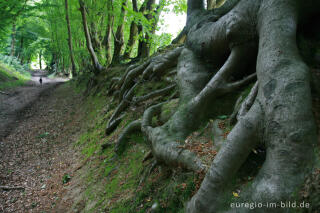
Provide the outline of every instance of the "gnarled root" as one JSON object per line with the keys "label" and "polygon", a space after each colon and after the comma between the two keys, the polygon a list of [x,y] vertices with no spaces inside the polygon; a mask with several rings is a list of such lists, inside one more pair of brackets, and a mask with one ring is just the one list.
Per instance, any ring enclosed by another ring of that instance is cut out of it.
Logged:
{"label": "gnarled root", "polygon": [[[177,59],[182,51],[182,47],[179,47],[167,52],[154,57],[140,65],[135,65],[129,66],[124,75],[120,79],[115,77],[114,82],[116,82],[120,88],[118,95],[120,103],[112,115],[108,122],[106,129],[106,134],[110,134],[117,127],[120,122],[116,122],[120,120],[119,117],[123,111],[124,111],[129,107],[131,103],[135,103],[149,99],[154,97],[168,94],[175,85],[172,85],[166,88],[158,90],[141,97],[136,97],[133,102],[134,92],[135,88],[139,86],[141,82],[142,82],[153,74],[156,75],[164,75],[166,72],[171,71],[172,67],[176,66],[177,62]],[[135,79],[140,75],[142,75],[140,79],[135,82]],[[113,83],[112,88],[114,88],[115,83]]]}
{"label": "gnarled root", "polygon": [[202,183],[200,188],[196,194],[187,205],[187,212],[218,212],[219,204],[223,203],[223,197],[222,195],[227,185],[230,180],[240,167],[257,143],[259,122],[261,122],[262,112],[258,103],[255,103],[248,114],[242,119],[236,125],[228,136],[225,145],[220,150],[214,160]]}
{"label": "gnarled root", "polygon": [[138,97],[134,97],[133,100],[134,103],[136,104],[140,102],[146,101],[146,100],[160,96],[164,96],[170,93],[172,89],[174,89],[176,86],[176,84],[173,84],[165,88],[154,91],[146,95]]}
{"label": "gnarled root", "polygon": [[[237,121],[241,119],[241,117],[244,117],[252,106],[256,98],[258,91],[258,82],[256,82],[252,88],[249,94],[241,104],[240,103],[236,103],[234,112],[232,114],[230,117],[230,122],[231,124],[235,124],[236,122]],[[242,97],[241,97],[236,101],[242,101]]]}
{"label": "gnarled root", "polygon": [[[106,130],[106,135],[111,134],[117,127],[120,123],[122,119],[122,116],[121,116],[120,115],[130,104],[134,94],[134,90],[137,86],[139,84],[135,84],[131,89],[125,96],[125,97],[118,106],[115,110],[108,122]],[[119,116],[121,117],[117,117]]]}
{"label": "gnarled root", "polygon": [[[207,67],[202,66],[198,58],[194,56],[190,50],[186,49],[181,54],[178,66],[178,71],[179,85],[183,92],[180,99],[180,104],[176,112],[167,123],[160,127],[152,128],[151,123],[152,117],[160,111],[162,104],[156,105],[145,111],[142,122],[142,130],[151,143],[153,154],[158,161],[170,166],[178,166],[195,171],[200,171],[205,169],[201,161],[194,153],[189,150],[184,149],[181,143],[189,133],[197,129],[200,124],[206,119],[207,111],[210,107],[210,103],[222,95],[230,92],[237,88],[247,84],[255,79],[255,73],[236,82],[228,83],[227,81],[236,68],[240,69],[240,67],[244,69],[247,65],[237,57],[242,55],[244,49],[241,47],[235,47],[232,51],[226,63],[216,74],[211,80]],[[203,78],[199,80],[199,75]]]}
{"label": "gnarled root", "polygon": [[132,134],[132,133],[137,131],[141,131],[141,122],[140,120],[136,120],[136,121],[131,122],[122,132],[119,136],[118,140],[117,140],[115,148],[115,152],[119,155],[125,150],[126,140],[128,136],[128,135]]}
{"label": "gnarled root", "polygon": [[[231,204],[227,202],[226,196],[228,182],[235,174],[247,157],[250,151],[258,142],[263,141],[267,148],[267,155],[264,164],[250,186],[243,189],[240,195],[245,202],[263,202],[263,208],[255,209],[254,212],[270,212],[265,203],[275,202],[295,200],[294,194],[301,187],[305,175],[309,172],[313,165],[314,152],[312,151],[316,145],[316,130],[311,108],[311,94],[308,68],[301,60],[295,40],[296,36],[297,18],[299,9],[295,1],[285,0],[273,0],[247,1],[243,0],[228,14],[219,21],[222,28],[223,20],[243,12],[251,13],[252,17],[256,16],[258,20],[259,50],[257,61],[257,76],[260,82],[252,90],[239,115],[239,121],[228,136],[227,141],[214,160],[200,188],[187,205],[187,212],[198,213],[227,211]],[[247,25],[240,19],[234,25],[239,29]],[[243,206],[235,212],[250,212],[249,208]],[[275,212],[288,212],[287,208],[276,208]],[[236,38],[236,31],[228,33],[232,38]],[[196,46],[195,51],[201,51]],[[278,35],[276,40],[273,36]],[[254,104],[250,107],[253,100]],[[220,28],[215,26],[212,28]]]}
{"label": "gnarled root", "polygon": [[177,60],[183,48],[181,46],[170,51],[151,58],[151,59],[139,66],[135,67],[131,70],[126,73],[119,82],[120,88],[120,92],[119,96],[120,100],[122,99],[127,90],[129,90],[134,83],[134,79],[138,77],[138,76],[142,74],[142,79],[147,79],[151,74],[156,73],[158,74],[156,75],[162,75],[171,68],[176,66],[177,62]]}

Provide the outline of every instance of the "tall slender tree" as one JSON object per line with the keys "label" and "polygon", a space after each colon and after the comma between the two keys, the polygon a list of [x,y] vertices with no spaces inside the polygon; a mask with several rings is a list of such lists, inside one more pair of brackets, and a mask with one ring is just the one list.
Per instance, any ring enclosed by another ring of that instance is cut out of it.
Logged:
{"label": "tall slender tree", "polygon": [[124,24],[125,17],[127,12],[126,12],[125,8],[127,5],[127,0],[122,0],[121,9],[120,15],[118,19],[118,24],[116,33],[114,36],[114,51],[113,55],[112,64],[116,64],[119,63],[120,59],[121,52],[123,49],[125,44],[124,41],[124,32],[125,22]]}
{"label": "tall slender tree", "polygon": [[98,58],[93,48],[90,34],[87,22],[86,10],[84,1],[83,0],[79,0],[80,10],[82,17],[82,22],[85,36],[86,40],[86,45],[88,50],[91,57],[94,68],[94,71],[96,74],[102,71],[104,68],[99,62]]}
{"label": "tall slender tree", "polygon": [[68,43],[70,54],[69,52],[72,65],[72,75],[74,78],[77,74],[75,61],[74,57],[72,41],[72,35],[69,16],[69,11],[68,0],[65,0],[65,8],[66,18],[68,34]]}

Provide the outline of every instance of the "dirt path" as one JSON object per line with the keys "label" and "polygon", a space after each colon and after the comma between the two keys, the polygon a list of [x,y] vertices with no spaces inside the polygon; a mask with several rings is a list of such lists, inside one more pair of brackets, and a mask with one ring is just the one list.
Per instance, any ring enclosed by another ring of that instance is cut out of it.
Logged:
{"label": "dirt path", "polygon": [[[49,89],[51,89],[66,81],[66,79],[60,78],[55,78],[51,79],[47,77],[47,73],[43,71],[37,71],[32,73],[31,80],[23,87],[16,88],[11,90],[5,91],[5,93],[0,93],[0,139],[8,135],[15,125],[15,121],[19,119],[19,113],[25,109],[29,105],[36,101],[41,94]],[[40,85],[39,80],[41,76],[43,80],[43,85]]]}
{"label": "dirt path", "polygon": [[[1,101],[1,107],[11,107],[11,109],[5,108],[7,114],[1,114],[8,117],[11,131],[6,130],[6,137],[0,137],[0,212],[64,212],[72,202],[68,200],[61,200],[64,194],[68,183],[62,184],[63,179],[67,182],[68,177],[72,177],[78,166],[79,158],[75,149],[72,145],[81,131],[81,119],[82,113],[78,111],[78,107],[81,103],[81,98],[67,84],[61,85],[59,80],[43,85],[41,89],[39,85],[20,88],[15,90],[8,104]],[[2,186],[14,188],[6,189]],[[24,100],[29,99],[29,104]],[[14,187],[20,187],[15,190]],[[45,77],[43,82],[46,83]]]}

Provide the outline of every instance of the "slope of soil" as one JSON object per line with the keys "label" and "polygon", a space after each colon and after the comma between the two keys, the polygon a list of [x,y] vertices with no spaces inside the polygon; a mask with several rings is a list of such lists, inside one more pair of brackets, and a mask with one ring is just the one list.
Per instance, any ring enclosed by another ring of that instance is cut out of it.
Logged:
{"label": "slope of soil", "polygon": [[30,74],[27,72],[21,73],[6,65],[0,62],[0,90],[3,90],[7,88],[12,88],[14,87],[23,85],[26,81],[30,79]]}

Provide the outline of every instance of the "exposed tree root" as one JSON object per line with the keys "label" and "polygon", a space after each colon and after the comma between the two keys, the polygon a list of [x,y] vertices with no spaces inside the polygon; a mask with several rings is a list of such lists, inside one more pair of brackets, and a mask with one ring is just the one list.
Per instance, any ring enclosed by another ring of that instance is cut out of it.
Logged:
{"label": "exposed tree root", "polygon": [[138,77],[138,76],[142,74],[142,79],[147,79],[151,74],[156,73],[159,75],[163,75],[164,73],[165,72],[171,68],[176,66],[177,62],[177,60],[182,50],[182,47],[178,47],[168,52],[161,54],[151,58],[151,59],[141,65],[131,67],[134,69],[128,69],[126,73],[119,82],[120,88],[120,92],[119,96],[120,100],[124,97],[123,96],[126,92],[128,90],[134,85],[134,79]]}
{"label": "exposed tree root", "polygon": [[[227,138],[225,145],[220,150],[214,160],[202,183],[200,188],[197,193],[188,204],[187,208],[187,212],[218,212],[220,205],[223,201],[224,197],[222,195],[226,188],[227,184],[243,163],[253,148],[254,148],[258,141],[258,128],[261,121],[262,114],[260,106],[256,103],[245,117],[239,121]],[[216,196],[208,196],[208,193],[218,195]]]}
{"label": "exposed tree root", "polygon": [[140,185],[145,182],[145,181],[150,175],[157,166],[158,164],[159,163],[155,160],[153,160],[153,162],[149,164],[150,165],[146,167],[143,171],[142,177],[140,178],[139,185]]}
{"label": "exposed tree root", "polygon": [[[206,115],[204,110],[209,106],[209,102],[220,96],[249,83],[255,78],[255,74],[252,74],[239,81],[229,83],[225,83],[233,73],[235,68],[246,67],[242,60],[239,60],[238,56],[242,54],[244,49],[235,47],[233,50],[227,62],[210,81],[206,80],[202,81],[202,87],[199,87],[199,83],[195,77],[195,91],[188,90],[195,95],[184,94],[182,98],[182,103],[175,114],[164,126],[153,128],[151,123],[153,117],[161,112],[162,103],[153,106],[147,109],[144,114],[142,120],[141,129],[151,143],[153,155],[158,161],[170,166],[177,166],[196,171],[200,171],[205,169],[200,159],[191,151],[183,148],[180,141],[184,141],[184,138],[191,132],[196,129]],[[204,76],[206,79],[211,76],[206,73],[208,69],[204,67],[199,69],[205,74]],[[180,86],[185,87],[183,82],[185,82],[184,75],[180,75]],[[183,62],[194,63],[197,59],[191,56],[191,62],[187,60]],[[181,57],[187,56],[191,54],[190,50],[185,52]],[[185,76],[189,78],[190,74]],[[198,64],[194,64],[199,68]],[[190,80],[186,82],[190,84]],[[188,122],[192,119],[192,123]]]}
{"label": "exposed tree root", "polygon": [[[211,41],[219,40],[235,45],[245,42],[240,36],[247,33],[240,28],[252,25],[238,14],[251,13],[253,18],[258,13],[259,52],[257,62],[257,72],[259,83],[252,90],[239,113],[239,121],[228,136],[227,141],[214,160],[200,188],[187,205],[187,212],[219,212],[223,209],[227,210],[231,203],[226,203],[225,194],[228,190],[226,186],[246,159],[252,148],[261,140],[266,143],[267,149],[266,160],[252,184],[242,192],[244,200],[252,202],[274,202],[287,201],[294,198],[294,192],[302,184],[304,177],[312,166],[313,154],[312,150],[316,142],[316,135],[314,121],[311,108],[310,85],[308,78],[308,69],[299,56],[296,45],[295,37],[297,22],[297,6],[293,1],[285,0],[264,0],[258,1],[242,0],[232,11],[215,23],[209,23],[196,30],[198,34],[204,30],[214,30]],[[189,32],[190,43],[192,50],[200,54],[212,50],[217,51],[217,47],[206,50],[201,50],[197,44],[206,40],[191,38]],[[235,212],[250,212],[249,208],[242,207]],[[228,40],[224,41],[221,33],[225,28]],[[256,212],[270,212],[265,206]],[[289,209],[277,209],[277,212],[287,212]],[[236,22],[223,22],[230,18]],[[274,39],[273,35],[277,35],[277,39]],[[239,40],[234,43],[234,39]],[[210,29],[206,28],[210,25]]]}
{"label": "exposed tree root", "polygon": [[[143,81],[149,77],[153,74],[159,75],[163,75],[173,67],[177,65],[177,59],[182,51],[182,47],[178,47],[170,51],[159,55],[152,58],[146,62],[141,65],[131,65],[126,71],[124,75],[120,79],[115,77],[114,82],[118,82],[117,83],[120,88],[120,91],[118,96],[120,100],[120,103],[112,115],[108,122],[106,130],[106,134],[110,134],[117,126],[121,120],[117,117],[132,103],[137,103],[157,96],[166,95],[176,85],[172,85],[166,88],[158,90],[146,95],[141,97],[137,97],[133,101],[134,92],[135,88]],[[140,80],[134,81],[140,75],[142,75]],[[113,88],[115,84],[112,84],[111,87]]]}
{"label": "exposed tree root", "polygon": [[[180,167],[194,171],[208,171],[198,191],[187,205],[187,212],[198,213],[228,211],[226,198],[230,181],[258,143],[264,143],[266,147],[266,159],[262,167],[250,186],[243,189],[243,199],[254,202],[278,202],[293,199],[294,191],[303,184],[304,177],[313,166],[314,149],[317,140],[315,122],[312,114],[309,70],[300,57],[295,39],[300,7],[297,0],[229,0],[224,7],[215,11],[204,12],[202,2],[197,0],[189,0],[186,33],[186,45],[163,55],[157,56],[141,65],[132,67],[118,82],[120,90],[119,96],[121,103],[109,121],[115,120],[132,101],[133,90],[139,83],[155,74],[162,74],[177,65],[177,76],[180,95],[179,105],[175,112],[164,125],[157,127],[152,126],[152,118],[160,113],[164,102],[150,107],[144,112],[143,119],[129,125],[121,135],[117,143],[122,147],[125,143],[123,138],[134,130],[141,130],[151,144],[152,155],[157,163],[165,164],[171,167]],[[234,115],[238,121],[215,158],[210,168],[206,168],[195,153],[183,148],[186,137],[209,119],[217,116],[217,106],[222,110],[217,99],[221,99],[248,84],[254,82],[257,78],[260,82],[255,84],[250,93]],[[140,101],[160,93],[160,90],[141,97]],[[247,212],[251,209],[236,209],[236,212]],[[261,209],[260,212],[268,212],[268,209]],[[276,209],[286,213],[287,209]]]}
{"label": "exposed tree root", "polygon": [[[247,113],[253,104],[256,98],[258,91],[258,82],[256,82],[251,90],[249,94],[241,104],[236,103],[235,111],[232,114],[230,118],[231,125],[237,123],[235,122],[241,119],[241,117],[244,117]],[[242,101],[241,96],[239,100]]]}
{"label": "exposed tree root", "polygon": [[129,73],[125,76],[122,84],[122,81],[120,79],[119,83],[121,83],[120,88],[119,99],[122,100],[124,95],[126,92],[128,90],[135,84],[134,79],[136,78],[143,73],[144,69],[149,65],[149,62],[146,62],[141,65],[137,67],[136,67],[128,72]]}
{"label": "exposed tree root", "polygon": [[230,114],[230,119],[229,123],[230,125],[234,125],[237,121],[237,116],[240,108],[244,100],[242,99],[246,98],[242,96],[244,95],[240,96],[237,100],[235,104],[234,109],[231,115]]}
{"label": "exposed tree root", "polygon": [[121,122],[124,116],[125,115],[121,115],[121,116],[111,121],[108,125],[105,131],[105,134],[108,135],[112,133],[117,127]]}
{"label": "exposed tree root", "polygon": [[152,151],[149,151],[144,157],[142,161],[143,162],[145,162],[152,158],[153,158],[153,156]]}
{"label": "exposed tree root", "polygon": [[176,84],[172,84],[174,85],[171,85],[165,88],[157,90],[146,95],[138,97],[134,97],[133,100],[134,103],[136,104],[147,100],[152,98],[160,96],[164,96],[170,93],[172,89],[174,89],[176,86]]}
{"label": "exposed tree root", "polygon": [[125,149],[125,147],[128,135],[132,134],[132,133],[137,131],[141,131],[141,120],[137,120],[132,122],[121,132],[121,133],[116,143],[115,150],[116,153],[119,154],[123,153],[123,152]]}
{"label": "exposed tree root", "polygon": [[134,90],[138,84],[135,84],[127,94],[125,94],[125,97],[118,106],[114,112],[109,120],[107,125],[106,132],[107,135],[112,133],[120,123],[122,118],[121,117],[119,118],[120,115],[130,104],[134,94]]}
{"label": "exposed tree root", "polygon": [[237,120],[239,120],[243,117],[245,116],[252,106],[253,105],[258,93],[258,82],[256,82],[252,89],[247,97],[241,105],[239,111],[237,115]]}

